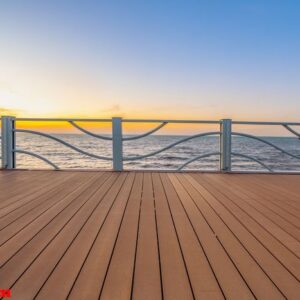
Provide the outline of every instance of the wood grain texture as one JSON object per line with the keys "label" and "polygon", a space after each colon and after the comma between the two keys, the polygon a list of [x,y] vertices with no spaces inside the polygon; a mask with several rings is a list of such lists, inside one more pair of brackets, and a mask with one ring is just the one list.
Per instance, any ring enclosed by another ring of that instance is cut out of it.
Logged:
{"label": "wood grain texture", "polygon": [[39,299],[107,299],[111,300],[144,299],[288,299],[300,299],[300,175],[228,174],[133,172],[17,171],[0,171],[0,288],[12,290],[12,299],[22,300]]}

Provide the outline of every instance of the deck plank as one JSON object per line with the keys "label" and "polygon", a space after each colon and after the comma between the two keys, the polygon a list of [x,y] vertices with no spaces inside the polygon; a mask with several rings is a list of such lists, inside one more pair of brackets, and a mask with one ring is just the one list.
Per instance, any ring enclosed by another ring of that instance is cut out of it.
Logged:
{"label": "deck plank", "polygon": [[[78,221],[82,222],[87,209],[89,209],[88,205],[90,196],[99,188],[99,180],[98,180],[84,184],[73,193],[66,197],[66,206],[61,208],[60,212],[51,212],[51,215],[44,223],[40,220],[31,226],[27,226],[25,230],[4,244],[0,249],[0,258],[1,262],[0,275],[0,281],[6,286],[12,286],[16,281],[35,259],[64,228],[72,222],[75,223]],[[111,177],[103,184],[107,183],[105,187],[109,187],[112,182],[108,182]],[[14,268],[17,264],[18,268]]]}
{"label": "deck plank", "polygon": [[[132,285],[134,273],[134,268],[136,252],[136,248],[138,233],[138,228],[140,215],[141,199],[143,184],[143,174],[139,173],[136,176],[133,188],[120,230],[111,258],[104,282],[100,281],[98,284],[103,286],[100,293],[100,299],[130,299],[132,291]],[[99,268],[100,271],[103,263],[104,262],[98,260]],[[76,299],[76,293],[73,293],[73,299]],[[105,274],[99,277],[100,279],[104,278]],[[91,291],[87,291],[84,293],[94,293]],[[92,284],[96,285],[97,281]],[[82,284],[80,288],[84,288]],[[86,276],[89,273],[85,273]]]}
{"label": "deck plank", "polygon": [[239,178],[242,184],[248,186],[251,190],[255,190],[259,194],[268,198],[268,200],[295,216],[299,218],[299,214],[294,212],[296,208],[297,213],[300,207],[299,200],[299,194],[289,197],[288,195],[289,191],[287,186],[284,192],[276,188],[276,186],[271,186],[268,181],[264,180],[261,186],[261,179],[260,175],[250,177],[246,178]]}
{"label": "deck plank", "polygon": [[[152,180],[153,184],[153,195],[155,203],[157,222],[158,239],[160,254],[160,258],[163,292],[164,299],[174,299],[177,297],[181,299],[193,299],[194,296],[190,282],[189,276],[186,269],[185,261],[182,254],[182,250],[178,240],[177,232],[174,226],[172,216],[160,181],[157,177]],[[150,174],[146,174],[145,176],[150,176]],[[173,272],[175,268],[176,272]]]}
{"label": "deck plank", "polygon": [[[280,243],[275,239],[244,212],[229,199],[216,190],[216,184],[212,185],[203,180],[204,177],[196,176],[196,178],[200,184],[212,193],[217,202],[211,200],[214,198],[210,198],[210,203],[215,205],[215,207],[219,214],[226,218],[226,223],[256,260],[280,290],[290,299],[296,299],[300,292],[299,278],[297,280],[297,275],[299,272],[299,265],[300,261]],[[239,222],[234,222],[235,219]],[[281,263],[279,259],[283,260]],[[274,253],[274,255],[269,254]]]}
{"label": "deck plank", "polygon": [[[92,179],[88,177],[86,181],[83,181],[81,185],[74,189],[74,191],[66,196],[62,194],[62,202],[58,205],[50,209],[19,232],[0,247],[0,266],[4,264],[16,253],[24,246],[30,248],[33,243],[40,241],[41,245],[42,245],[51,238],[52,234],[55,234],[63,228],[62,224],[68,221],[69,216],[76,212],[76,211],[87,198],[98,186],[99,182],[95,181],[98,177],[93,176]],[[37,251],[36,245],[28,251],[32,254],[34,253],[33,249]],[[87,190],[85,189],[89,189],[89,193],[82,194]],[[101,174],[99,179],[102,180]]]}
{"label": "deck plank", "polygon": [[269,232],[267,227],[265,227],[266,223],[259,223],[249,212],[247,208],[243,207],[243,204],[239,197],[237,197],[230,191],[226,189],[222,188],[217,184],[207,181],[206,176],[201,177],[197,177],[198,181],[213,192],[214,194],[223,205],[233,213],[240,221],[249,230],[251,234],[255,236],[257,240],[265,246],[273,255],[276,258],[298,279],[300,279],[300,262],[299,258],[297,254],[300,244],[297,240],[293,240],[292,242],[295,249],[295,254],[289,247],[290,245],[286,244],[280,240],[281,236],[281,231],[277,233]]}
{"label": "deck plank", "polygon": [[[34,174],[28,178],[24,177],[24,180],[21,180],[14,174],[12,180],[8,182],[3,182],[5,187],[9,187],[5,189],[5,195],[4,193],[0,195],[0,209],[8,206],[17,201],[20,201],[25,196],[29,196],[34,193],[40,190],[43,190],[43,187],[49,183],[49,173],[42,173],[40,174]],[[58,173],[57,179],[54,180],[58,180],[64,175]]]}
{"label": "deck plank", "polygon": [[[231,189],[231,192],[238,196],[240,200],[244,201],[254,209],[261,213],[264,217],[268,219],[277,225],[299,241],[300,241],[300,220],[290,215],[282,215],[282,211],[275,206],[269,201],[266,203],[264,198],[258,197],[254,192],[250,193],[241,188],[238,180],[234,189]],[[216,177],[218,180],[218,184],[224,189],[228,189],[228,185],[231,182],[227,180],[223,177]],[[214,177],[210,177],[213,181],[214,181]],[[263,197],[263,193],[259,195]]]}
{"label": "deck plank", "polygon": [[156,300],[162,299],[163,290],[161,284],[161,276],[157,235],[157,229],[155,209],[151,177],[149,173],[145,173],[143,181],[143,191],[141,205],[139,228],[137,243],[136,257],[134,275],[133,288],[132,295],[133,299],[143,299],[147,300],[158,299]]}
{"label": "deck plank", "polygon": [[[15,213],[8,214],[5,209],[2,210],[6,212],[6,216],[0,220],[4,222],[5,226],[2,227],[0,231],[0,245],[1,245],[28,225],[33,222],[44,214],[48,212],[52,208],[57,207],[67,194],[74,190],[74,186],[76,186],[81,182],[85,180],[85,177],[78,177],[73,179],[70,183],[66,182],[67,185],[60,190],[56,187],[55,183],[50,189],[44,189],[47,191],[46,194],[40,195],[38,199],[40,205],[33,207],[26,213],[26,209],[24,206],[18,207],[21,209],[17,210],[21,213],[18,218],[13,221],[9,223],[7,219],[10,219],[7,217],[15,218]],[[54,190],[54,193],[50,193]]]}
{"label": "deck plank", "polygon": [[[228,224],[220,216],[214,208],[215,199],[212,199],[210,194],[204,189],[203,189],[198,185],[188,176],[181,176],[181,183],[186,189],[205,218],[215,233],[219,240],[239,271],[241,275],[247,283],[253,293],[257,298],[264,299],[269,297],[272,299],[284,299],[284,297],[280,292],[280,291],[263,271],[255,260],[243,246],[239,239],[233,233],[229,228]],[[237,224],[233,225],[237,227]]]}
{"label": "deck plank", "polygon": [[300,299],[300,175],[236,174],[167,173],[149,172],[135,172],[23,171],[19,170],[7,171],[1,170],[0,178],[0,288],[11,288],[12,299],[22,300],[37,299],[103,299],[107,300],[148,299],[270,299]]}
{"label": "deck plank", "polygon": [[169,180],[166,174],[160,174],[162,175],[155,174],[154,179],[160,175],[166,197],[168,201],[174,222],[182,248],[184,258],[186,263],[189,276],[194,293],[196,299],[224,299],[224,296],[209,262],[206,256],[202,246],[198,238],[190,221],[187,217],[184,209],[179,199],[173,186]]}
{"label": "deck plank", "polygon": [[[89,252],[106,219],[111,217],[110,214],[116,214],[124,211],[124,207],[132,186],[133,176],[129,175],[128,177],[121,178],[121,185],[115,185],[115,189],[114,192],[110,191],[105,200],[104,198],[94,213],[89,219],[67,251],[62,258],[58,265],[49,277],[36,297],[36,299],[46,299],[50,293],[54,299],[66,299]],[[61,272],[65,272],[68,276],[61,281]],[[123,215],[119,213],[118,216],[119,218]],[[80,257],[78,257],[78,253],[81,253]],[[107,200],[107,204],[103,202]]]}
{"label": "deck plank", "polygon": [[[213,181],[220,187],[222,187],[222,193],[229,199],[238,207],[243,211],[247,213],[247,214],[251,218],[268,232],[274,237],[279,240],[282,244],[292,252],[299,258],[300,256],[300,243],[294,238],[281,228],[277,224],[273,222],[263,214],[260,212],[249,203],[243,200],[240,195],[237,195],[233,193],[232,189],[228,190],[228,185],[226,186],[222,185],[222,183],[214,178]],[[204,180],[206,179],[206,176],[203,176]]]}
{"label": "deck plank", "polygon": [[[1,209],[0,224],[0,230],[7,226],[27,213],[31,212],[33,209],[37,209],[38,207],[43,205],[44,202],[51,200],[54,196],[58,195],[61,191],[66,192],[66,185],[72,185],[73,182],[72,177],[75,177],[74,173],[69,175],[70,176],[66,176],[57,182],[53,181],[50,187],[44,189],[43,193],[33,196],[32,195],[25,197],[21,200],[16,202],[8,207]],[[80,177],[76,176],[75,186],[77,186],[80,182]]]}
{"label": "deck plank", "polygon": [[300,228],[300,219],[283,210],[281,207],[269,200],[269,197],[263,193],[259,193],[259,198],[256,191],[253,187],[248,188],[244,186],[241,181],[238,177],[232,177],[228,178],[226,177],[222,177],[221,181],[228,186],[228,184],[234,184],[235,188],[232,192],[238,193],[244,199],[248,198],[255,208],[258,209],[263,208],[269,210],[268,216],[270,212],[276,215],[280,218],[291,224],[292,227],[299,230]]}
{"label": "deck plank", "polygon": [[[128,211],[131,211],[133,203],[141,200],[135,196],[139,194],[139,181],[136,175],[130,174],[128,177],[124,187],[119,196],[122,200],[123,196],[125,201],[118,201],[117,205],[114,206],[110,214],[110,216],[104,224],[102,229],[96,239],[94,244],[83,265],[79,273],[69,294],[69,299],[98,299],[101,291],[114,247],[119,234],[122,222],[126,223],[128,221]],[[132,273],[130,267],[123,269],[130,272],[125,278],[129,278],[129,285],[131,286],[130,278],[132,277]],[[119,265],[120,269],[123,266]],[[122,283],[124,284],[125,279]]]}
{"label": "deck plank", "polygon": [[190,196],[181,184],[174,174],[170,174],[169,177],[188,215],[192,222],[198,237],[202,244],[206,254],[215,273],[219,283],[225,295],[225,297],[231,299],[240,297],[240,299],[255,299],[245,280],[241,277],[238,270],[226,252],[224,251],[222,246],[216,236],[214,232],[205,219],[202,214],[198,211],[196,206]]}
{"label": "deck plank", "polygon": [[[82,210],[83,214],[79,218],[75,218],[63,228],[63,229],[40,254],[21,277],[17,281],[12,288],[12,292],[17,296],[21,297],[25,300],[34,298],[52,273],[57,264],[84,227],[88,222],[92,222],[100,215],[100,221],[106,213],[109,206],[110,205],[124,180],[124,174],[116,176],[118,177],[112,185],[107,184],[102,186],[104,188],[96,191],[92,196],[86,207]],[[69,276],[69,274],[65,272],[65,276]],[[27,289],[29,285],[31,289]]]}

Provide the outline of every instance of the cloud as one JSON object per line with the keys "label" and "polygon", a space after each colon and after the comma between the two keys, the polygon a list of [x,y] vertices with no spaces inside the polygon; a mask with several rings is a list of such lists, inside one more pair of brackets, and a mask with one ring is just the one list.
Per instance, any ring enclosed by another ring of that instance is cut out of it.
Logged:
{"label": "cloud", "polygon": [[116,113],[121,111],[121,109],[120,105],[116,104],[108,108],[103,110],[103,112],[110,113]]}
{"label": "cloud", "polygon": [[102,115],[110,117],[123,117],[124,119],[125,115],[124,112],[121,106],[117,104],[115,104],[103,109],[99,112],[101,116]]}

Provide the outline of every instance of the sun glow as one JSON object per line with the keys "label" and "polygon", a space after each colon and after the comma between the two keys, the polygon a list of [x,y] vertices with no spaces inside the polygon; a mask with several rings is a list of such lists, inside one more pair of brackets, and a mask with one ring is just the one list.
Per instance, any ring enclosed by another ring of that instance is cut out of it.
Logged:
{"label": "sun glow", "polygon": [[38,117],[48,116],[50,111],[51,112],[55,110],[55,106],[49,101],[34,99],[28,99],[28,97],[20,95],[11,91],[3,90],[0,89],[0,114],[6,114],[8,113],[17,116],[27,117],[28,116],[40,116]]}

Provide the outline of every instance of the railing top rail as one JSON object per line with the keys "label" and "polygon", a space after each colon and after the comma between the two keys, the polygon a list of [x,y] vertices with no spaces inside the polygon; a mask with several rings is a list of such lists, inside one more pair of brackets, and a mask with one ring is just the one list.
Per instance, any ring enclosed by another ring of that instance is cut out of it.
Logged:
{"label": "railing top rail", "polygon": [[[128,119],[124,118],[121,122],[136,123],[176,123],[199,124],[220,124],[222,120],[200,120],[170,119]],[[83,118],[18,118],[18,117],[14,120],[23,121],[43,121],[47,122],[60,121],[66,121],[89,122],[112,122],[112,118],[101,119],[95,118],[89,118],[91,119]],[[258,121],[236,121],[232,120],[232,124],[247,125],[281,125],[300,126],[300,122],[280,122]]]}
{"label": "railing top rail", "polygon": [[285,125],[296,126],[300,126],[300,122],[269,122],[251,121],[234,121],[233,119],[232,124],[249,125]]}
{"label": "railing top rail", "polygon": [[112,122],[112,119],[95,119],[77,118],[15,118],[15,120],[20,121],[51,121],[49,122],[58,121],[69,121],[86,122]]}
{"label": "railing top rail", "polygon": [[167,119],[122,119],[123,122],[129,122],[136,123],[134,122],[152,123],[164,123],[162,122],[169,123],[189,123],[202,124],[200,123],[207,124],[220,124],[220,120],[185,120]]}
{"label": "railing top rail", "polygon": [[[215,124],[220,124],[220,120],[179,120],[173,119],[169,120],[161,119],[122,119],[122,122],[128,122],[159,123],[163,123],[161,122],[170,123],[196,123]],[[18,118],[18,117],[14,119],[20,121],[68,121],[89,122],[110,122],[112,121],[111,117],[110,119],[96,119],[76,118]]]}

